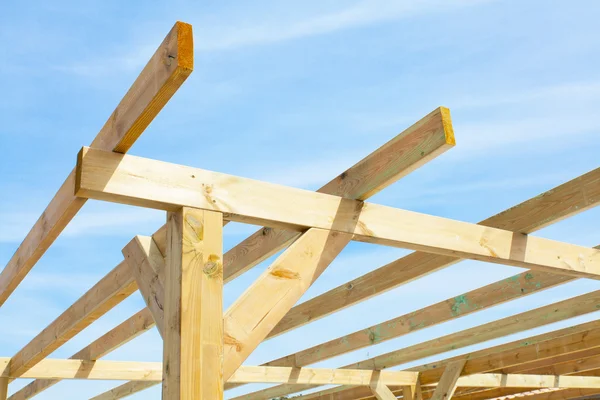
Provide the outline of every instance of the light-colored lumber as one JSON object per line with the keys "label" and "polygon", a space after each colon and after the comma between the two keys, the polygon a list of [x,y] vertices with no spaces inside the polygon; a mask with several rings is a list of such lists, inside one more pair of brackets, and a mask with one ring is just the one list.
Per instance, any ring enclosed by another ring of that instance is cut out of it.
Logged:
{"label": "light-colored lumber", "polygon": [[133,274],[136,280],[141,294],[147,306],[155,320],[160,334],[163,335],[164,300],[165,274],[165,262],[164,257],[155,243],[152,237],[140,236],[136,236],[122,251],[123,255]]}
{"label": "light-colored lumber", "polygon": [[[451,265],[460,260],[458,258],[419,252],[415,252],[355,279],[294,307],[278,325],[274,328],[269,337],[281,334],[340,310],[411,281],[421,276]],[[583,175],[549,190],[500,213],[480,222],[481,225],[528,234],[597,205],[600,200],[600,167]],[[522,275],[525,279],[511,284],[512,288],[497,288],[507,292],[505,301],[511,299],[510,293],[518,295],[524,288],[524,293],[528,293],[539,285],[540,288],[549,287],[572,280],[575,278],[537,271],[529,271]],[[461,313],[468,312],[478,301],[460,305]]]}
{"label": "light-colored lumber", "polygon": [[0,378],[0,400],[7,400],[8,394],[8,382],[9,384],[8,378]]}
{"label": "light-colored lumber", "polygon": [[[410,127],[383,146],[363,159],[321,188],[319,192],[332,194],[350,198],[363,199],[376,192],[375,188],[382,188],[443,153],[454,145],[454,140],[449,111],[441,106]],[[226,253],[224,257],[224,281],[227,282],[284,248],[299,237],[301,233],[266,227],[259,230]],[[166,225],[154,232],[153,239],[163,254],[166,252]],[[125,393],[141,390],[140,385],[133,382],[129,388],[125,384],[117,391]]]}
{"label": "light-colored lumber", "polygon": [[[9,375],[4,377],[15,379],[19,378],[52,379],[77,379],[100,380],[126,380],[149,381],[161,381],[162,377],[162,363],[158,362],[141,362],[107,361],[99,360],[95,361],[71,359],[44,359],[28,370],[20,374],[9,373]],[[7,362],[11,359],[3,359],[3,362]]]}
{"label": "light-colored lumber", "polygon": [[475,374],[458,378],[455,386],[466,387],[481,387],[486,388],[490,387],[525,388],[579,388],[583,389],[590,388],[600,389],[600,377],[590,376],[571,376],[567,375],[563,376],[551,375],[523,374],[502,374],[488,373],[486,374]]}
{"label": "light-colored lumber", "polygon": [[315,368],[272,367],[254,366],[242,366],[229,378],[228,382],[235,383],[278,383],[301,384],[311,384],[309,383],[361,386],[369,386],[374,380],[385,385],[414,385],[419,377],[417,372],[391,371],[351,370]]}
{"label": "light-colored lumber", "polygon": [[[127,152],[145,129],[191,73],[193,68],[193,42],[191,25],[177,22],[123,98],[91,144],[93,148],[123,153]],[[74,195],[75,179],[74,169],[64,182],[41,216],[32,228],[0,275],[0,307],[7,299],[84,204],[85,200]]]}
{"label": "light-colored lumber", "polygon": [[[145,308],[127,320],[100,337],[84,348],[72,356],[70,359],[96,360],[102,357],[130,341],[153,327],[155,323],[149,309]],[[53,380],[41,379],[30,383],[26,386],[10,396],[10,400],[27,400],[47,389],[59,382],[61,380]]]}
{"label": "light-colored lumber", "polygon": [[110,310],[137,290],[137,285],[129,267],[125,262],[121,263],[95,285],[24,347],[12,358],[11,367],[12,374],[18,375],[30,368],[55,350],[101,316]]}
{"label": "light-colored lumber", "polygon": [[384,384],[378,381],[376,381],[369,386],[371,390],[375,396],[377,400],[396,400],[397,398],[388,387]]}
{"label": "light-colored lumber", "polygon": [[136,393],[147,389],[158,384],[155,382],[135,381],[131,381],[117,387],[94,397],[89,400],[116,400],[124,398],[132,395]]}
{"label": "light-colored lumber", "polygon": [[[593,349],[600,347],[600,320],[597,320],[519,340],[461,355],[429,364],[409,369],[409,371],[418,372],[421,385],[429,385],[439,382],[446,366],[452,362],[468,359],[463,369],[463,375],[485,373],[508,367],[551,358],[563,354]],[[303,400],[317,399],[340,400],[367,399],[372,395],[368,389],[357,387],[352,388],[342,386],[302,396]],[[289,390],[281,393],[271,392],[271,397],[266,396],[256,397],[249,395],[240,398],[248,399],[276,397],[291,393]],[[302,390],[314,387],[306,385],[298,388]],[[393,391],[401,392],[401,388],[399,387]],[[288,384],[283,386],[283,388],[289,388]]]}
{"label": "light-colored lumber", "polygon": [[224,316],[225,336],[225,359],[224,374],[226,379],[231,376],[256,347],[262,342],[269,332],[299,299],[348,243],[351,238],[346,234],[318,229],[311,229],[279,256],[273,263],[229,308]]}
{"label": "light-colored lumber", "polygon": [[402,393],[403,399],[408,400],[423,400],[421,386],[419,381],[417,380],[416,384],[414,385],[407,385],[402,387]]}
{"label": "light-colored lumber", "polygon": [[185,208],[168,213],[167,230],[167,243],[164,310],[163,400],[218,400],[223,398],[223,261],[222,236],[223,218],[222,213]]}
{"label": "light-colored lumber", "polygon": [[451,399],[455,391],[457,386],[457,382],[460,376],[464,366],[466,362],[466,358],[462,360],[454,361],[448,364],[445,369],[443,374],[433,393],[432,400],[444,400]]}
{"label": "light-colored lumber", "polygon": [[83,197],[162,209],[169,211],[182,206],[224,212],[228,220],[288,227],[311,227],[352,234],[355,240],[384,245],[400,247],[521,267],[544,270],[568,275],[598,279],[600,270],[600,251],[594,249],[455,220],[308,191],[149,159],[87,148],[83,148],[78,157],[76,194]]}
{"label": "light-colored lumber", "polygon": [[[434,339],[405,348],[390,352],[365,360],[345,366],[342,368],[361,369],[383,369],[475,344],[512,334],[518,332],[592,312],[597,311],[600,301],[600,290],[579,296],[485,324]],[[307,386],[302,388],[290,385],[283,385],[265,389],[236,398],[238,399],[255,400],[286,395],[312,387]]]}

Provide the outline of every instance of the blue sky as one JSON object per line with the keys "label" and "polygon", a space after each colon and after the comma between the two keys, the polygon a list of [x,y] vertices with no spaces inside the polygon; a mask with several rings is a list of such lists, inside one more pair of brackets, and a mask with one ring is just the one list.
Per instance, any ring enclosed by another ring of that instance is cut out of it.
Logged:
{"label": "blue sky", "polygon": [[[131,150],[133,154],[310,189],[319,187],[441,104],[451,109],[457,142],[457,147],[374,197],[374,202],[472,222],[476,222],[599,166],[600,140],[600,52],[599,3],[594,1],[555,1],[431,0],[195,2],[191,1],[35,1],[3,3],[0,7],[0,38],[5,48],[0,77],[5,94],[0,100],[3,127],[0,131],[0,265],[5,265],[75,163],[76,152],[92,140],[155,49],[177,19],[194,25],[196,56],[195,71]],[[90,201],[0,310],[0,356],[12,356],[121,260],[121,250],[134,234],[150,234],[165,221],[161,212]],[[246,363],[255,364],[273,359],[459,294],[518,272],[517,268],[466,261],[262,344]],[[600,288],[599,283],[582,280],[319,364],[335,367]],[[303,301],[408,253],[404,250],[352,243],[306,294]],[[600,245],[599,210],[591,210],[535,233],[542,236],[588,246]],[[67,358],[144,306],[137,293],[51,355]],[[106,359],[161,361],[161,339],[154,329],[109,355]],[[64,381],[40,395],[40,399],[86,399],[118,384],[113,382]],[[230,305],[266,266],[267,262],[225,287],[225,306]],[[226,249],[234,246],[255,228],[232,223],[225,228]],[[595,314],[536,330],[541,332],[599,317]],[[161,398],[157,387],[131,398]],[[229,394],[240,394],[257,386],[247,386]],[[533,331],[494,342],[532,335]],[[11,384],[11,393],[26,383]]]}

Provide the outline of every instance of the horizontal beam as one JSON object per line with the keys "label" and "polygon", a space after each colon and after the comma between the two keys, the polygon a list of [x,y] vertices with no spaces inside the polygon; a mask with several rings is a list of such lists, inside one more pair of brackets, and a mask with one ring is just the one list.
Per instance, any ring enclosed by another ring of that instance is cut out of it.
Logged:
{"label": "horizontal beam", "polygon": [[[162,362],[133,362],[96,360],[96,361],[72,359],[44,359],[24,373],[17,375],[10,373],[10,358],[0,358],[0,378],[21,379],[78,379],[101,380],[124,380],[158,382],[162,381]],[[241,366],[228,381],[232,383],[253,383],[330,384],[356,386],[366,386],[376,381],[386,385],[416,385],[419,373],[402,371],[374,371],[368,370],[274,367],[248,366]]]}
{"label": "horizontal beam", "polygon": [[352,234],[355,240],[515,266],[551,271],[568,275],[598,279],[600,271],[600,251],[593,249],[464,222],[307,191],[159,161],[87,148],[83,148],[78,157],[76,192],[77,196],[172,211],[182,206],[224,212],[226,218],[234,221],[300,228],[312,227]]}
{"label": "horizontal beam", "polygon": [[458,378],[457,386],[462,387],[480,387],[487,388],[494,387],[517,388],[579,388],[583,389],[590,388],[600,388],[600,377],[592,376],[574,376],[570,375],[566,376],[545,375],[523,374],[501,374],[489,373],[487,374],[475,374]]}
{"label": "horizontal beam", "polygon": [[[193,41],[191,24],[177,22],[154,54],[93,141],[90,147],[122,153],[126,153],[191,73],[193,68]],[[75,184],[75,171],[72,171],[29,232],[0,275],[0,307],[3,304],[72,219],[85,204],[85,200],[74,196],[73,192]]]}

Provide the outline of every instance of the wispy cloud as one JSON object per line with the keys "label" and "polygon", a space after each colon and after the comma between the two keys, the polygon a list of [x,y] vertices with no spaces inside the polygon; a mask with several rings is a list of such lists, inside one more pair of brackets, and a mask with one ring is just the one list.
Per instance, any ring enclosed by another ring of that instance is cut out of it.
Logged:
{"label": "wispy cloud", "polygon": [[490,2],[490,0],[456,0],[452,1],[434,0],[426,0],[415,2],[402,2],[391,0],[365,0],[344,9],[331,13],[313,16],[303,20],[295,21],[283,21],[274,19],[246,26],[225,30],[221,28],[209,27],[203,30],[209,34],[208,38],[199,45],[201,50],[229,50],[244,47],[276,43],[296,39],[332,33],[337,31],[365,26],[372,24],[431,13],[437,13],[459,8]]}

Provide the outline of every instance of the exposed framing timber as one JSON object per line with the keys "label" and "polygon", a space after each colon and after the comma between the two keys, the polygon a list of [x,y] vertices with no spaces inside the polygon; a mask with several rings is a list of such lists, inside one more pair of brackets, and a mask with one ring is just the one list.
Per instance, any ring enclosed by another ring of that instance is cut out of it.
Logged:
{"label": "exposed framing timber", "polygon": [[379,381],[378,381],[371,384],[370,387],[371,390],[375,396],[377,400],[396,400],[397,398],[392,392],[386,385]]}
{"label": "exposed framing timber", "polygon": [[450,362],[446,367],[442,376],[433,393],[432,400],[446,400],[451,399],[457,387],[457,382],[460,376],[466,362],[466,359]]}
{"label": "exposed framing timber", "polygon": [[8,394],[8,382],[9,384],[8,378],[0,378],[0,400],[7,400]]}
{"label": "exposed framing timber", "polygon": [[[191,25],[178,21],[166,37],[93,141],[90,147],[123,153],[128,151],[137,139],[192,72],[193,66],[193,41]],[[85,199],[74,196],[75,174],[73,170],[30,231],[0,275],[0,306],[3,304],[71,220],[85,203]]]}
{"label": "exposed framing timber", "polygon": [[[600,251],[593,249],[469,223],[312,192],[159,161],[87,148],[83,148],[78,157],[76,195],[84,197],[168,210],[182,206],[226,212],[226,219],[291,227],[313,227],[354,235],[354,239],[377,244],[400,247],[528,268],[539,269],[568,275],[598,279],[600,271]],[[312,210],[307,216],[298,210]]]}
{"label": "exposed framing timber", "polygon": [[131,269],[132,273],[136,280],[141,294],[156,323],[160,335],[163,336],[164,328],[163,317],[164,319],[164,308],[165,268],[165,260],[163,255],[160,250],[151,237],[141,236],[136,236],[122,251],[124,258]]}
{"label": "exposed framing timber", "polygon": [[164,313],[163,390],[163,400],[218,400],[223,398],[223,305],[222,300],[223,276],[222,213],[199,210],[184,207],[180,210],[168,213],[167,230],[167,242]]}
{"label": "exposed framing timber", "polygon": [[[145,332],[154,327],[155,323],[149,309],[145,308],[137,313],[126,321],[120,324],[72,356],[71,359],[96,360],[104,356]],[[60,380],[37,379],[10,396],[10,400],[27,400],[58,383]]]}
{"label": "exposed framing timber", "polygon": [[95,285],[62,314],[18,352],[13,356],[11,364],[11,374],[18,375],[32,367],[101,316],[110,310],[137,290],[137,285],[129,267],[125,262],[121,263]]}
{"label": "exposed framing timber", "polygon": [[[380,370],[427,357],[512,334],[526,329],[530,329],[596,311],[600,305],[600,291],[593,292],[511,316],[478,326],[390,352],[342,367],[352,369],[373,369]],[[284,396],[296,392],[314,387],[314,386],[301,387],[289,385],[281,385],[241,396],[233,400],[256,400]],[[430,383],[422,378],[420,384]]]}

